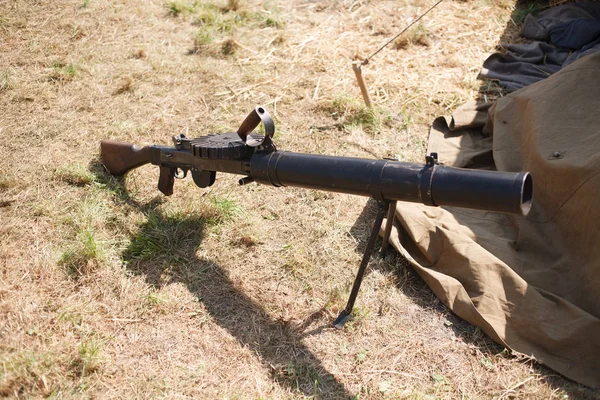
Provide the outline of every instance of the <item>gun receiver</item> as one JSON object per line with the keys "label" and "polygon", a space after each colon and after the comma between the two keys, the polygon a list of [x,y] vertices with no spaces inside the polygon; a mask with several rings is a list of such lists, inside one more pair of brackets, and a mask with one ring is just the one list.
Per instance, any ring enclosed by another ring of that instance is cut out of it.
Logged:
{"label": "gun receiver", "polygon": [[[531,208],[533,197],[533,180],[528,172],[507,172],[472,170],[439,165],[436,152],[427,156],[425,164],[296,153],[277,150],[273,142],[274,124],[268,112],[262,107],[256,107],[246,118],[236,133],[213,134],[190,140],[182,135],[173,137],[174,146],[151,145],[141,148],[135,145],[111,141],[101,141],[101,155],[103,164],[112,175],[122,175],[149,162],[160,167],[159,190],[166,195],[173,194],[174,178],[184,178],[190,170],[195,184],[203,189],[215,183],[216,172],[222,172],[243,175],[239,185],[255,182],[277,187],[289,186],[344,193],[375,198],[380,204],[380,209],[347,305],[333,325],[339,328],[348,320],[385,213],[389,214],[384,234],[382,252],[386,251],[397,201],[416,202],[432,206],[450,206],[526,215]],[[251,132],[262,122],[265,129],[264,135]]]}

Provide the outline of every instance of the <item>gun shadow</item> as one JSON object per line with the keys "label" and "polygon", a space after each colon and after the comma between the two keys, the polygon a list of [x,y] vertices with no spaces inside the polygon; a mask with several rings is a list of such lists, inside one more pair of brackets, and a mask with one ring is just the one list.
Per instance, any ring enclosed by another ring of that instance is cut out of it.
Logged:
{"label": "gun shadow", "polygon": [[[208,259],[196,256],[203,239],[205,229],[209,222],[206,217],[199,215],[167,216],[158,209],[160,199],[143,204],[132,198],[121,180],[108,175],[101,164],[94,162],[89,169],[96,174],[98,180],[106,185],[117,196],[117,200],[123,202],[147,215],[147,221],[142,224],[121,255],[130,272],[144,277],[147,283],[156,287],[174,283],[183,283],[194,296],[198,298],[214,321],[229,332],[243,347],[247,347],[260,356],[261,362],[279,384],[305,396],[332,399],[347,399],[352,397],[345,387],[302,342],[302,338],[315,332],[302,331],[323,313],[318,311],[297,326],[271,318],[264,308],[249,296],[233,282],[224,268]],[[161,253],[146,250],[157,245]]]}

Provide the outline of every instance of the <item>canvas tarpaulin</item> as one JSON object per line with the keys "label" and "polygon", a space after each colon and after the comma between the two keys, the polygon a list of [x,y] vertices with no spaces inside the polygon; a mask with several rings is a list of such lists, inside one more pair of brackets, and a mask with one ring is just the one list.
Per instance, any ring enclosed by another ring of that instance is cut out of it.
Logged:
{"label": "canvas tarpaulin", "polygon": [[488,111],[486,105],[462,109],[451,118],[438,118],[433,125],[427,151],[439,153],[440,162],[459,167],[493,169],[505,171],[530,171],[534,181],[534,200],[531,212],[525,217],[455,208],[437,208],[399,202],[396,212],[396,226],[390,240],[396,249],[407,258],[436,295],[457,315],[481,328],[494,340],[518,352],[526,354],[569,378],[592,387],[600,387],[600,52],[583,58],[544,80],[499,99]]}

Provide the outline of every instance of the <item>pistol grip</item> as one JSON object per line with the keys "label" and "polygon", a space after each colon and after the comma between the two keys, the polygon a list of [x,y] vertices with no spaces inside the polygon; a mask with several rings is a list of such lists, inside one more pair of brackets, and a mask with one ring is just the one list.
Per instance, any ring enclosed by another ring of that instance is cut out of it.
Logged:
{"label": "pistol grip", "polygon": [[171,167],[160,166],[160,175],[159,177],[158,188],[164,195],[169,196],[173,194],[174,181],[176,169]]}

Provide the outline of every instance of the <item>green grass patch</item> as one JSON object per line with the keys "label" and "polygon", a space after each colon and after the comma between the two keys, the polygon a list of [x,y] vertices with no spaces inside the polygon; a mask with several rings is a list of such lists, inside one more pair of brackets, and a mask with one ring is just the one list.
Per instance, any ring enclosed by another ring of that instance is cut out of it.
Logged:
{"label": "green grass patch", "polygon": [[215,39],[214,38],[214,33],[210,30],[204,29],[200,29],[197,33],[194,38],[195,52],[199,52],[214,43]]}
{"label": "green grass patch", "polygon": [[54,173],[55,178],[60,181],[66,183],[70,185],[81,187],[89,185],[95,182],[96,178],[94,174],[88,168],[76,163],[71,163],[60,167],[55,170]]}
{"label": "green grass patch", "polygon": [[[363,305],[355,305],[352,310],[350,319],[348,321],[345,326],[345,328],[348,332],[352,332],[360,327],[369,317],[371,310],[367,307]],[[348,294],[349,297],[349,291]]]}
{"label": "green grass patch", "polygon": [[109,173],[101,162],[102,161],[96,159],[92,161],[88,167],[88,170],[93,177],[93,180],[100,189],[107,191],[121,201],[127,201],[130,197],[128,192],[123,183],[123,178],[113,176]]}
{"label": "green grass patch", "polygon": [[0,365],[3,367],[0,371],[0,397],[11,397],[16,395],[19,398],[28,398],[34,395],[48,397],[59,392],[64,378],[61,373],[61,365],[65,363],[65,356],[47,352],[43,353],[32,351],[22,351],[10,354],[4,354],[0,359]]}
{"label": "green grass patch", "polygon": [[195,18],[194,24],[203,27],[209,27],[218,32],[231,32],[237,23],[241,22],[241,19],[236,11],[229,11],[218,6],[212,3],[204,3],[199,8]]}
{"label": "green grass patch", "polygon": [[[53,214],[52,210],[61,215],[60,219],[64,227],[69,228],[66,232],[67,240],[71,241],[75,238],[75,242],[88,241],[87,238],[95,232],[101,232],[108,221],[114,221],[116,216],[112,208],[110,208],[99,188],[95,187],[86,191],[86,193],[79,197],[77,202],[70,202],[58,208],[48,210]],[[46,207],[52,207],[49,203]]]}
{"label": "green grass patch", "polygon": [[75,219],[74,222],[78,229],[84,231],[88,231],[93,229],[100,228],[104,225],[107,220],[115,218],[111,209],[109,209],[105,201],[99,196],[97,192],[95,192],[90,195],[84,197],[81,202],[80,205],[79,213],[75,215]]}
{"label": "green grass patch", "polygon": [[[237,29],[241,27],[254,28],[263,28],[267,27],[277,29],[282,29],[286,26],[285,22],[276,12],[267,10],[253,11],[249,11],[241,9],[239,1],[231,0],[224,6],[217,5],[211,2],[201,3],[194,7],[194,20],[193,24],[199,27],[198,31],[194,37],[195,53],[207,52],[217,56],[222,55],[229,56],[235,53],[238,46],[233,38]],[[220,51],[210,47],[216,43],[220,43]]]}
{"label": "green grass patch", "polygon": [[82,378],[94,372],[99,369],[101,362],[101,353],[102,343],[98,339],[90,338],[91,339],[86,339],[80,342],[78,346],[78,358],[75,363],[75,366],[79,369],[81,378]]}
{"label": "green grass patch", "polygon": [[258,11],[242,11],[237,13],[236,19],[239,24],[244,24],[256,26],[263,28],[272,28],[280,30],[286,28],[286,22],[277,12],[268,10],[262,10]]}
{"label": "green grass patch", "polygon": [[217,196],[209,196],[209,202],[212,207],[205,211],[205,213],[207,220],[210,224],[216,224],[229,221],[236,217],[240,216],[242,212],[241,206],[234,200]]}
{"label": "green grass patch", "polygon": [[13,86],[9,71],[5,70],[7,71],[1,71],[0,74],[0,93],[6,91],[7,91],[13,88]]}
{"label": "green grass patch", "polygon": [[201,214],[190,214],[178,212],[170,215],[164,215],[158,212],[151,211],[148,215],[146,222],[140,226],[138,233],[131,241],[123,255],[126,261],[164,260],[184,262],[199,244],[204,226],[210,223],[209,219]]}
{"label": "green grass patch", "polygon": [[72,81],[78,74],[77,67],[73,64],[65,64],[61,62],[54,62],[52,65],[52,72],[48,75],[48,80],[54,82],[65,82]]}
{"label": "green grass patch", "polygon": [[385,124],[390,124],[391,118],[384,110],[377,107],[370,108],[364,105],[361,100],[351,96],[345,95],[340,95],[333,100],[330,104],[323,106],[324,110],[329,113],[334,120],[340,121],[341,125],[347,128],[357,126],[361,127],[365,132],[373,134],[379,132]]}
{"label": "green grass patch", "polygon": [[153,291],[152,291],[146,295],[145,299],[152,305],[161,305],[166,303],[167,302],[167,298],[163,295],[157,292]]}
{"label": "green grass patch", "polygon": [[367,352],[363,350],[360,350],[355,356],[355,360],[357,364],[361,364],[366,360],[367,356]]}
{"label": "green grass patch", "polygon": [[483,356],[479,360],[482,365],[487,369],[489,370],[493,370],[494,368],[494,364],[491,358]]}
{"label": "green grass patch", "polygon": [[132,239],[122,255],[123,260],[129,265],[138,268],[140,262],[151,261],[151,265],[146,266],[153,270],[160,270],[155,277],[158,281],[158,275],[173,273],[172,268],[178,266],[184,266],[194,259],[196,251],[202,239],[204,231],[207,227],[213,227],[230,220],[240,213],[241,208],[235,201],[225,198],[210,196],[208,203],[202,203],[200,210],[192,212],[162,212],[155,210],[148,211],[146,221],[139,228],[136,235]]}
{"label": "green grass patch", "polygon": [[200,4],[200,2],[196,0],[192,1],[180,1],[174,0],[176,1],[170,1],[165,4],[165,7],[169,15],[175,17],[182,15],[192,14],[196,12]]}
{"label": "green grass patch", "polygon": [[72,277],[77,278],[90,273],[98,267],[104,257],[104,253],[95,236],[91,230],[85,229],[80,232],[76,241],[63,252],[59,260],[58,264],[64,267],[68,275]]}
{"label": "green grass patch", "polygon": [[283,29],[286,27],[286,23],[279,17],[275,15],[271,15],[264,13],[263,12],[264,20],[263,18],[263,23],[264,27],[268,27],[278,29]]}
{"label": "green grass patch", "polygon": [[[205,52],[208,50],[212,50],[211,45],[218,41],[222,41],[224,35],[231,35],[238,25],[242,24],[243,19],[238,12],[231,9],[220,7],[212,3],[205,3],[200,6],[195,14],[194,25],[198,26],[199,28],[194,38],[195,53]],[[230,55],[234,53],[236,48],[234,39],[227,39],[221,44],[220,53],[224,55]]]}

